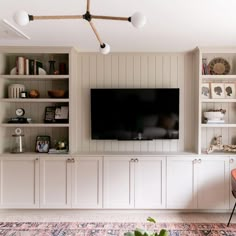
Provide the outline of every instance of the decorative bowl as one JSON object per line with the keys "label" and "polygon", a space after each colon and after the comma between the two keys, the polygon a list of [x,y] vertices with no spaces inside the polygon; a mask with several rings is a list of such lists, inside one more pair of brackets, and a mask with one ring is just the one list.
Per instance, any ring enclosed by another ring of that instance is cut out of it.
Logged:
{"label": "decorative bowl", "polygon": [[48,93],[49,97],[54,98],[61,98],[65,97],[65,90],[61,90],[59,89],[57,90],[49,90]]}
{"label": "decorative bowl", "polygon": [[209,112],[204,112],[204,117],[208,120],[220,120],[224,117],[224,113],[223,113],[220,111],[207,111]]}

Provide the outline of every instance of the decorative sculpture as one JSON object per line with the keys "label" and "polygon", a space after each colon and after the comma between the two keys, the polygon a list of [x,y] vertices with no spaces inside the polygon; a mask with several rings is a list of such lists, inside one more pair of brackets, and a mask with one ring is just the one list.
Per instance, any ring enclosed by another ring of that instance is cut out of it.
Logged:
{"label": "decorative sculpture", "polygon": [[216,150],[221,151],[236,152],[236,145],[223,145],[222,142],[222,136],[219,136],[214,138],[214,143],[211,145],[210,146],[207,150],[207,154],[208,154]]}

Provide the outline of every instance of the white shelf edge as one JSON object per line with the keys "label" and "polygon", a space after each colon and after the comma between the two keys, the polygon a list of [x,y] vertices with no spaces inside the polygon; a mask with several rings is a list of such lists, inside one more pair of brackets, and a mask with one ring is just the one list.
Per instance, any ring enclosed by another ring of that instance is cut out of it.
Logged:
{"label": "white shelf edge", "polygon": [[29,128],[42,127],[48,127],[52,128],[57,127],[69,127],[69,124],[68,123],[64,124],[60,123],[2,123],[1,125],[0,123],[0,127],[25,127]]}
{"label": "white shelf edge", "polygon": [[20,102],[18,103],[31,102],[29,103],[33,102],[37,103],[46,102],[59,102],[57,103],[64,102],[69,102],[69,98],[62,98],[64,99],[56,98],[58,99],[54,98],[55,99],[51,98],[2,98],[1,100],[0,98],[0,102],[11,102],[9,103],[14,102],[15,103]]}
{"label": "white shelf edge", "polygon": [[221,103],[229,103],[227,102],[231,103],[229,102],[233,103],[236,102],[236,99],[224,99],[218,98],[220,99],[201,99],[201,102],[208,103],[216,102]]}
{"label": "white shelf edge", "polygon": [[70,75],[0,75],[0,78],[9,79],[16,79],[23,80],[21,79],[28,80],[34,79],[43,80],[47,79],[54,80],[65,80],[69,79]]}
{"label": "white shelf edge", "polygon": [[201,78],[204,79],[227,79],[236,80],[236,75],[201,75]]}
{"label": "white shelf edge", "polygon": [[201,127],[204,128],[229,128],[227,127],[231,128],[229,127],[233,128],[236,127],[236,124],[201,124]]}

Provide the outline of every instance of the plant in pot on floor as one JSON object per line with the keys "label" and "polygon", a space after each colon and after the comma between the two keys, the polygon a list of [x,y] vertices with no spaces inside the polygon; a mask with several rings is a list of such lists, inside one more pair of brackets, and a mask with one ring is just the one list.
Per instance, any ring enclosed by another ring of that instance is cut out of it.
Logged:
{"label": "plant in pot on floor", "polygon": [[[143,229],[136,228],[133,232],[127,232],[123,235],[126,236],[168,236],[169,234],[167,230],[163,229],[160,230],[159,235],[157,232],[153,232],[147,231]],[[148,217],[147,220],[149,222],[156,223],[155,219],[154,219],[150,217]]]}

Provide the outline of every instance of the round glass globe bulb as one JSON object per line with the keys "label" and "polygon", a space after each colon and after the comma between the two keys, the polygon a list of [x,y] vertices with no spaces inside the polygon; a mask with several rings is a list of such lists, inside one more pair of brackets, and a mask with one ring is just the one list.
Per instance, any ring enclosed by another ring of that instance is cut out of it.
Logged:
{"label": "round glass globe bulb", "polygon": [[139,28],[143,27],[146,23],[147,20],[145,16],[139,12],[134,13],[131,17],[131,22],[134,27]]}
{"label": "round glass globe bulb", "polygon": [[23,11],[19,11],[15,13],[13,19],[14,17],[14,20],[18,25],[23,26],[27,25],[29,22],[29,16],[27,12],[22,10]]}
{"label": "round glass globe bulb", "polygon": [[100,49],[100,53],[104,54],[108,54],[110,52],[110,48],[109,44],[105,43],[104,42],[105,46],[106,47],[101,47],[100,45],[99,51]]}

